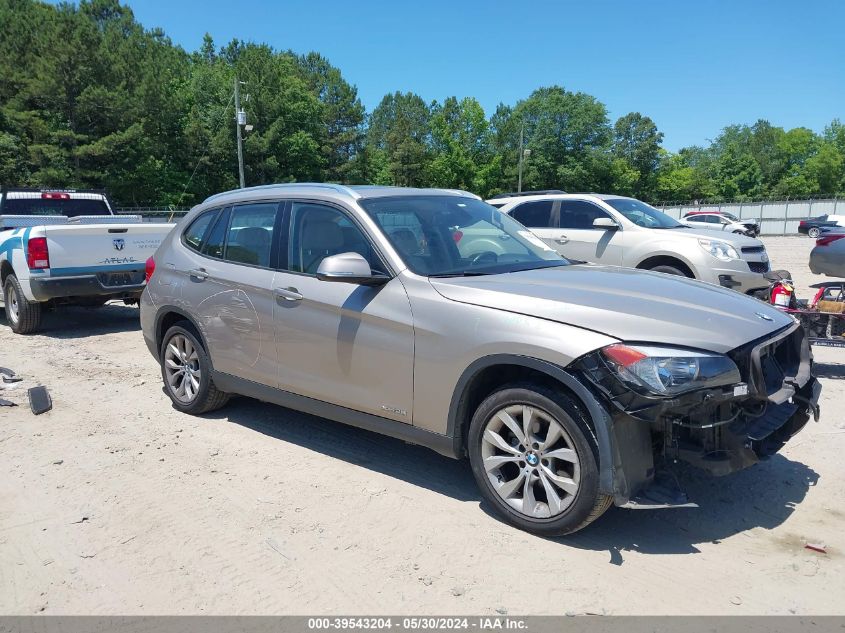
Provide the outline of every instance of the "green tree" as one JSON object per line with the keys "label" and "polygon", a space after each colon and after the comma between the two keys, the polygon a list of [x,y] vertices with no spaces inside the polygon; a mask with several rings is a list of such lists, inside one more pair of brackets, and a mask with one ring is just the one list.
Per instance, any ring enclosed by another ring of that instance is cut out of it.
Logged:
{"label": "green tree", "polygon": [[632,112],[618,119],[614,124],[612,150],[615,157],[624,161],[626,165],[617,165],[615,169],[617,174],[615,190],[620,193],[626,192],[639,197],[649,197],[653,191],[663,135],[651,119],[637,112]]}
{"label": "green tree", "polygon": [[[431,109],[417,94],[396,92],[385,96],[370,116],[367,142],[376,157],[382,152],[391,184],[402,186],[426,186],[428,167],[431,154]],[[380,173],[381,179],[386,174]]]}

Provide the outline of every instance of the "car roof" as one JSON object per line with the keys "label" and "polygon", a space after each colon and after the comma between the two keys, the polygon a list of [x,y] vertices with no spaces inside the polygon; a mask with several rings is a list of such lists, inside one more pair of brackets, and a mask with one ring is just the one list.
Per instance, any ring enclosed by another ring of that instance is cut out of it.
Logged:
{"label": "car roof", "polygon": [[239,201],[259,200],[277,196],[313,196],[329,199],[344,199],[348,201],[382,197],[426,195],[455,195],[472,198],[481,199],[476,194],[456,189],[411,188],[376,185],[346,185],[330,183],[279,183],[232,190],[213,195],[205,199],[201,206]]}
{"label": "car roof", "polygon": [[582,193],[543,194],[533,195],[525,195],[506,198],[491,198],[486,201],[493,202],[498,205],[505,205],[514,202],[523,202],[541,200],[555,200],[576,199],[593,198],[603,200],[628,199],[632,200],[635,198],[613,194],[604,194],[592,192],[586,192]]}

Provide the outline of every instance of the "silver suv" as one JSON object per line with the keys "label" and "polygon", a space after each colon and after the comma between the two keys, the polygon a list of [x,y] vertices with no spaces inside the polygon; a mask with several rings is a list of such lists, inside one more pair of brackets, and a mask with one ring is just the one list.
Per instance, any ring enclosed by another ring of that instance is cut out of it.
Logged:
{"label": "silver suv", "polygon": [[595,263],[651,270],[693,278],[750,294],[766,290],[770,284],[763,276],[771,268],[765,247],[761,241],[745,236],[726,233],[718,234],[706,229],[695,229],[680,222],[639,200],[620,196],[599,194],[565,194],[561,192],[535,195],[514,194],[502,195],[488,201],[529,228],[548,245],[566,258]]}
{"label": "silver suv", "polygon": [[160,363],[165,390],[178,410],[196,415],[222,407],[231,394],[242,394],[417,443],[454,458],[468,457],[482,494],[506,521],[537,534],[564,534],[583,528],[611,506],[666,507],[681,497],[663,483],[662,474],[674,461],[685,460],[717,475],[742,469],[775,452],[817,412],[819,385],[811,375],[811,355],[802,329],[788,315],[741,294],[692,280],[616,267],[571,265],[520,224],[473,195],[457,191],[301,184],[249,188],[213,196],[189,212],[148,263],[149,282],[142,298],[141,319],[146,344]]}

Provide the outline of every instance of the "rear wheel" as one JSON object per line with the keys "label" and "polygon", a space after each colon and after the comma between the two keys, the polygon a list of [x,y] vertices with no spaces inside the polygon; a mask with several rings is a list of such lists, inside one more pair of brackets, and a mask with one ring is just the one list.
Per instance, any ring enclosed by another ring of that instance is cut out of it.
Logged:
{"label": "rear wheel", "polygon": [[811,227],[808,231],[808,235],[809,237],[814,239],[818,238],[821,234],[821,232],[820,228],[816,227]]}
{"label": "rear wheel", "polygon": [[13,332],[21,334],[29,334],[38,330],[41,321],[42,307],[40,303],[27,301],[19,282],[14,274],[8,274],[4,286],[4,301],[7,320]]}
{"label": "rear wheel", "polygon": [[470,461],[474,475],[483,495],[504,520],[524,530],[543,535],[559,535],[572,533],[584,527],[602,515],[612,503],[612,498],[599,492],[599,473],[596,441],[580,408],[565,395],[538,385],[513,385],[496,392],[483,401],[473,416],[468,437]]}
{"label": "rear wheel", "polygon": [[225,405],[231,395],[216,388],[211,375],[211,364],[208,356],[189,324],[186,322],[171,326],[165,334],[159,354],[163,379],[166,391],[176,409],[189,414],[200,414],[215,410]]}

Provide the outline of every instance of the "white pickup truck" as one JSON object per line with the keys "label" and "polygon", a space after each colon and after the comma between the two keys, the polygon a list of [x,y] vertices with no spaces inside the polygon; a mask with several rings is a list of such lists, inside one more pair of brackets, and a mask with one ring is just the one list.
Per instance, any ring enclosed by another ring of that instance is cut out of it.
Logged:
{"label": "white pickup truck", "polygon": [[0,193],[0,280],[7,322],[14,332],[23,334],[32,333],[39,328],[43,307],[61,304],[99,306],[112,299],[122,299],[127,303],[136,302],[145,286],[145,263],[174,225],[163,223],[143,223],[141,216],[115,216],[104,193],[87,191],[10,189]]}

